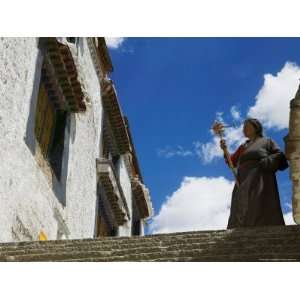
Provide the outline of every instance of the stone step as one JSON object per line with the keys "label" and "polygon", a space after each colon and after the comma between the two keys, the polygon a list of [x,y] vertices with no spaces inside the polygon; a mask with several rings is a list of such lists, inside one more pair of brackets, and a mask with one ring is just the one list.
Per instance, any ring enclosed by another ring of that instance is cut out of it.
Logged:
{"label": "stone step", "polygon": [[[156,244],[170,244],[177,243],[182,240],[187,243],[199,242],[214,241],[222,241],[226,240],[226,242],[231,241],[249,242],[258,241],[261,239],[265,239],[267,241],[271,241],[273,238],[282,240],[282,237],[276,232],[262,232],[258,234],[249,234],[249,230],[248,233],[243,233],[238,235],[233,233],[229,234],[204,235],[198,232],[197,234],[177,235],[169,234],[171,235],[158,235],[136,238],[113,238],[95,239],[75,240],[55,241],[33,242],[14,243],[0,244],[0,254],[15,250],[30,249],[48,249],[74,247],[81,247],[81,245],[88,246],[98,245],[101,247],[113,247],[126,248],[131,247],[134,243],[138,242],[139,245]],[[284,236],[284,240],[297,239],[300,234],[300,229],[296,232],[285,232]]]}
{"label": "stone step", "polygon": [[160,249],[151,251],[147,253],[129,253],[125,255],[118,255],[110,253],[100,253],[97,251],[81,252],[49,253],[33,255],[26,255],[20,256],[16,259],[8,256],[5,261],[82,261],[90,261],[92,257],[94,261],[155,261],[159,260],[166,261],[172,260],[183,261],[187,261],[187,257],[189,257],[189,261],[248,261],[274,260],[289,260],[300,261],[300,251],[295,252],[292,246],[288,249],[281,249],[281,251],[277,251],[277,249],[263,248],[256,252],[250,251],[241,252],[240,249],[229,249],[223,249],[211,252],[207,251],[191,249],[192,250],[184,249],[178,250],[160,251]]}
{"label": "stone step", "polygon": [[55,245],[64,244],[62,245],[72,244],[92,242],[92,243],[96,242],[101,241],[101,243],[110,243],[121,244],[129,242],[137,241],[140,243],[149,239],[154,240],[181,238],[195,237],[197,236],[205,238],[206,237],[211,239],[212,238],[220,236],[231,236],[233,239],[236,235],[237,237],[246,236],[253,236],[255,237],[268,235],[267,236],[277,235],[283,232],[286,234],[298,233],[300,236],[300,226],[293,225],[291,226],[275,226],[252,228],[237,229],[231,230],[208,231],[180,232],[181,233],[164,234],[150,235],[142,237],[109,237],[98,239],[89,239],[59,240],[45,241],[41,242],[35,241],[28,242],[8,243],[0,243],[0,249],[8,247],[30,247],[31,244],[34,247],[41,245],[41,246],[48,243],[54,246]]}
{"label": "stone step", "polygon": [[113,257],[109,258],[93,257],[77,259],[67,259],[62,261],[67,262],[128,262],[300,262],[300,257],[298,252],[296,253],[291,253],[286,255],[268,254],[263,254],[258,257],[249,255],[220,255],[216,256],[212,255],[202,255],[194,257],[192,256],[184,256],[178,257],[163,256],[161,255],[156,258],[154,256],[141,258],[140,256],[133,257],[132,260],[127,260],[122,257]]}
{"label": "stone step", "polygon": [[95,242],[85,242],[83,239],[81,243],[74,244],[70,243],[66,245],[61,244],[54,246],[50,243],[46,243],[52,247],[48,247],[44,244],[40,244],[36,247],[31,246],[30,248],[23,247],[21,248],[3,248],[0,252],[0,260],[7,255],[12,256],[36,254],[40,254],[55,251],[55,253],[69,251],[91,251],[89,250],[98,251],[122,251],[141,252],[148,248],[162,249],[165,248],[171,249],[180,248],[191,248],[195,247],[205,249],[212,246],[217,247],[249,247],[254,243],[256,248],[267,245],[270,247],[277,245],[282,246],[292,244],[295,249],[300,249],[300,237],[293,235],[286,235],[284,239],[280,237],[276,236],[267,239],[259,237],[256,238],[242,237],[238,239],[227,239],[223,238],[213,239],[205,238],[207,239],[194,238],[182,239],[160,239],[155,241],[149,240],[146,242],[138,243],[136,240],[132,243],[128,243],[125,245],[120,245],[102,244],[101,241]]}
{"label": "stone step", "polygon": [[224,255],[228,254],[233,255],[242,255],[250,253],[254,258],[261,253],[275,253],[280,256],[294,252],[297,250],[300,254],[300,243],[295,244],[291,243],[284,244],[279,242],[271,244],[267,244],[262,241],[259,243],[250,244],[245,247],[242,247],[235,243],[225,243],[221,246],[216,243],[198,244],[177,244],[168,246],[164,245],[159,247],[147,246],[149,247],[134,247],[126,249],[115,249],[105,250],[94,248],[79,249],[75,248],[71,249],[53,249],[53,251],[43,251],[45,252],[38,251],[27,253],[25,252],[16,254],[10,253],[0,257],[0,261],[27,261],[64,260],[71,256],[76,255],[77,258],[86,258],[91,256],[96,257],[113,259],[113,257],[122,258],[122,260],[127,260],[131,261],[134,257],[141,255],[156,255],[165,256],[166,252],[170,258],[175,252],[178,257],[183,252],[195,251],[195,253],[202,253],[202,257],[207,254],[216,256],[221,254]]}
{"label": "stone step", "polygon": [[121,261],[266,261],[300,261],[300,230],[299,226],[273,226],[275,227],[247,228],[228,230],[163,234],[141,237],[113,237],[101,239],[70,240],[58,241],[33,242],[11,243],[7,244],[3,243],[0,244],[0,261]]}
{"label": "stone step", "polygon": [[[163,253],[159,252],[155,253],[149,253],[133,254],[125,256],[114,256],[108,257],[92,256],[88,258],[81,258],[80,260],[76,259],[75,261],[287,261],[285,260],[294,261],[300,261],[300,255],[299,251],[286,253],[285,251],[278,252],[273,250],[267,249],[260,249],[265,252],[252,253],[250,252],[246,253],[242,253],[239,251],[228,251],[230,252],[219,251],[219,253],[204,253],[203,251],[193,250],[170,251]],[[65,261],[73,261],[68,259]]]}

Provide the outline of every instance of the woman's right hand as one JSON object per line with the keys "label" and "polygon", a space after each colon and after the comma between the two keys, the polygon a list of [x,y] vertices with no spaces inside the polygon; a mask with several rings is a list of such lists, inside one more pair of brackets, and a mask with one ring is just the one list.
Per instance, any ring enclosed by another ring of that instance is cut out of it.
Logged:
{"label": "woman's right hand", "polygon": [[222,150],[228,149],[227,148],[227,147],[226,143],[224,139],[221,139],[220,142],[220,146]]}

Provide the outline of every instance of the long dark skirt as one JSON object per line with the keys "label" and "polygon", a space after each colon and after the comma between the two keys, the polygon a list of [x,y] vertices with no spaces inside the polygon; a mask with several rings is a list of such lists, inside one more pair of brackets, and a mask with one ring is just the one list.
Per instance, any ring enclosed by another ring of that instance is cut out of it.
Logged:
{"label": "long dark skirt", "polygon": [[259,165],[253,165],[238,170],[238,178],[240,183],[239,187],[235,186],[232,195],[230,215],[227,228],[250,226],[279,225],[285,225],[280,203],[278,188],[275,173],[270,171],[263,170]]}

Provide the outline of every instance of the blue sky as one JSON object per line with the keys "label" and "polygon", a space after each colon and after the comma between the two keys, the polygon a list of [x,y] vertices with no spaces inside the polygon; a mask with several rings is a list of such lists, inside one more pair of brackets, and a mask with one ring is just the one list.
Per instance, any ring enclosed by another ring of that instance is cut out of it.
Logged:
{"label": "blue sky", "polygon": [[[263,121],[266,135],[271,137],[284,149],[283,138],[287,133],[289,102],[295,94],[299,83],[300,73],[300,39],[280,38],[128,38],[119,40],[119,43],[112,44],[115,40],[108,40],[114,71],[110,76],[114,81],[123,112],[128,118],[145,184],[150,189],[155,215],[148,232],[165,232],[204,229],[224,228],[228,212],[232,187],[232,176],[220,155],[210,129],[211,125],[217,117],[232,125],[233,120],[238,128],[228,130],[227,139],[233,151],[241,141],[239,129],[242,120],[250,114]],[[287,170],[277,174],[280,189],[282,209],[291,223],[290,209],[291,205],[291,185]]]}

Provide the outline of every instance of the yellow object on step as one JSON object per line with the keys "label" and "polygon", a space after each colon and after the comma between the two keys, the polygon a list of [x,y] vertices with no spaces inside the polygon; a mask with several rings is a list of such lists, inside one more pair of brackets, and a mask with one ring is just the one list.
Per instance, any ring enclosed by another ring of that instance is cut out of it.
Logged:
{"label": "yellow object on step", "polygon": [[46,235],[42,230],[39,235],[39,241],[44,241],[48,240],[47,236]]}

